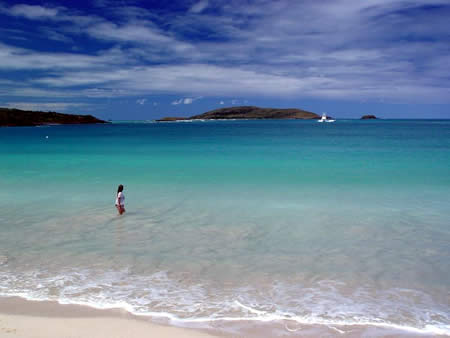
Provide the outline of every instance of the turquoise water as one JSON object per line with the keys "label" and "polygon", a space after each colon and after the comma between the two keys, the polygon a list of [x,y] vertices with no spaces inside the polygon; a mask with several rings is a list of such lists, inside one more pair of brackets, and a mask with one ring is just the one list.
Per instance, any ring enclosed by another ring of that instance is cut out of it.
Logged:
{"label": "turquoise water", "polygon": [[[83,304],[104,308],[121,307],[133,313],[169,319],[174,324],[216,325],[220,322],[289,322],[297,325],[312,324],[344,328],[361,325],[400,329],[409,332],[450,334],[450,120],[391,120],[373,121],[341,120],[326,125],[312,121],[274,121],[216,121],[168,123],[117,123],[106,125],[0,128],[0,294]],[[118,216],[113,204],[118,184],[124,184],[126,215]]]}

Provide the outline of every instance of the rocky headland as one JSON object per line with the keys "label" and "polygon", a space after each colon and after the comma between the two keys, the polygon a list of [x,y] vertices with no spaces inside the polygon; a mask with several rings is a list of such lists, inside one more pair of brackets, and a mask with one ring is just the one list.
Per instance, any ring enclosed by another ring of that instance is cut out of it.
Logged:
{"label": "rocky headland", "polygon": [[215,120],[238,119],[301,119],[305,120],[318,119],[321,117],[314,113],[303,110],[297,109],[262,108],[253,106],[239,106],[235,107],[231,107],[218,109],[206,112],[202,114],[196,115],[187,118],[165,117],[156,121],[162,122],[184,120]]}
{"label": "rocky headland", "polygon": [[363,115],[361,118],[361,120],[376,119],[378,118],[374,115]]}
{"label": "rocky headland", "polygon": [[41,125],[64,124],[85,124],[108,123],[108,122],[98,119],[91,115],[79,115],[67,114],[52,112],[32,111],[4,108],[0,108],[0,126],[36,126]]}

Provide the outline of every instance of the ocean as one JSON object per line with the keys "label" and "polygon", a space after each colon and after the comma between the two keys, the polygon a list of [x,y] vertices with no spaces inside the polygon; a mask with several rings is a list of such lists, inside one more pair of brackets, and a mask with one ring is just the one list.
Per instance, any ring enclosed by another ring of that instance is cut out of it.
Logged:
{"label": "ocean", "polygon": [[[121,308],[131,313],[176,325],[209,328],[248,335],[260,328],[270,328],[270,336],[301,335],[305,327],[326,328],[345,334],[357,327],[386,329],[405,334],[450,335],[450,120],[339,120],[334,123],[319,123],[312,121],[265,120],[261,121],[204,121],[168,123],[128,122],[99,125],[71,125],[11,128],[0,128],[0,295],[87,305],[99,308]],[[126,214],[119,216],[113,206],[118,184],[124,184]]]}

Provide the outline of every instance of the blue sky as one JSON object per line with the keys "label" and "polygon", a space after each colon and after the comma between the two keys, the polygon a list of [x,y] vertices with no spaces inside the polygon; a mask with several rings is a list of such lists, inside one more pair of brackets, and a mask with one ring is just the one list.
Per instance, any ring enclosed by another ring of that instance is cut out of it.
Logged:
{"label": "blue sky", "polygon": [[296,107],[343,118],[372,114],[386,118],[450,118],[450,0],[325,0],[319,1],[227,0],[161,1],[116,0],[78,1],[0,1],[0,106],[77,113],[90,113],[102,118],[121,119],[152,119],[164,116],[186,116],[233,105],[253,105],[265,107]]}

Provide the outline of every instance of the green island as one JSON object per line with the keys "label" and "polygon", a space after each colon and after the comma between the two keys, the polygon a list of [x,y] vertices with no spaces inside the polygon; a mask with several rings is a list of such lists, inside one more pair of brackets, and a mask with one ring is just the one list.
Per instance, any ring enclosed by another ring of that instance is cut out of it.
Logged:
{"label": "green island", "polygon": [[67,114],[52,112],[33,111],[5,108],[0,108],[0,126],[8,127],[15,126],[31,126],[48,125],[71,124],[86,124],[109,123],[99,119],[91,115],[81,115]]}
{"label": "green island", "polygon": [[183,120],[206,120],[241,119],[300,119],[305,120],[318,119],[321,117],[313,112],[297,109],[262,108],[253,106],[237,106],[235,107],[230,107],[218,109],[206,112],[202,114],[196,115],[189,117],[166,117],[156,120],[159,122],[169,122]]}

